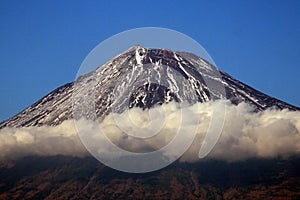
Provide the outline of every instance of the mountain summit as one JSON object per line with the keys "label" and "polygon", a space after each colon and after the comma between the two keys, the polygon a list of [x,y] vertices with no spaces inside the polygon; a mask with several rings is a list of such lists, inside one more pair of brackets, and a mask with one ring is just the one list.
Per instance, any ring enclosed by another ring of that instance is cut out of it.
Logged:
{"label": "mountain summit", "polygon": [[[113,58],[106,63],[95,70],[78,78],[75,82],[66,84],[56,89],[35,103],[18,114],[0,124],[0,128],[7,127],[38,126],[47,125],[56,126],[65,120],[73,118],[73,105],[80,106],[82,102],[89,98],[94,100],[95,108],[94,113],[85,113],[86,116],[102,117],[112,111],[121,112],[126,108],[139,107],[146,109],[154,106],[172,101],[187,103],[204,102],[219,99],[228,99],[234,104],[245,102],[254,106],[258,111],[273,107],[280,109],[299,110],[300,109],[277,99],[269,96],[235,79],[226,73],[220,70],[205,60],[191,53],[183,52],[177,52],[166,49],[150,49],[139,46],[134,46],[123,53]],[[73,98],[75,93],[75,101]]]}

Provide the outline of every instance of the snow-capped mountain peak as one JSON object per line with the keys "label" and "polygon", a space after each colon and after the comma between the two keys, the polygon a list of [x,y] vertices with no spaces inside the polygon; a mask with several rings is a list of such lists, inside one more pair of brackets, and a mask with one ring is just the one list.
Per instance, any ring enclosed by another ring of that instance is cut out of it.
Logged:
{"label": "snow-capped mountain peak", "polygon": [[32,105],[8,120],[1,123],[0,128],[7,127],[35,126],[48,125],[57,125],[61,123],[65,120],[73,118],[74,106],[81,106],[83,101],[93,101],[95,108],[94,113],[85,113],[96,117],[100,117],[104,116],[110,112],[122,112],[125,108],[139,107],[146,109],[154,106],[172,101],[179,102],[186,102],[190,104],[198,102],[204,102],[219,99],[229,99],[232,103],[237,104],[241,102],[245,102],[254,106],[257,111],[273,107],[280,109],[300,110],[296,107],[262,93],[235,79],[226,73],[218,69],[205,60],[191,53],[185,52],[176,52],[166,49],[149,49],[138,45],[132,47],[123,53],[115,57],[95,70],[78,78],[75,82],[66,84],[56,89]]}

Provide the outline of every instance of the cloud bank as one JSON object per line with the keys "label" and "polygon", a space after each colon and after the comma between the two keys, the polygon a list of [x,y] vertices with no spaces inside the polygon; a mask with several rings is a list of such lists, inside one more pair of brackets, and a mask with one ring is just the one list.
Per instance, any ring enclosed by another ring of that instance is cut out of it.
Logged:
{"label": "cloud bank", "polygon": [[34,155],[45,156],[58,155],[62,155],[83,156],[87,154],[79,138],[73,121],[69,120],[62,123],[61,125],[53,127],[48,126],[36,127],[9,128],[4,128],[0,130],[0,159],[13,159],[25,156]]}
{"label": "cloud bank", "polygon": [[[93,148],[106,147],[101,142],[101,137],[106,136],[116,145],[128,151],[139,153],[150,152],[162,148],[171,141],[176,135],[180,127],[186,135],[186,137],[190,137],[191,133],[196,130],[196,135],[193,143],[180,159],[182,161],[193,162],[199,160],[198,153],[211,121],[212,110],[225,102],[219,101],[214,102],[201,103],[181,109],[176,103],[172,103],[166,104],[158,108],[151,109],[146,111],[136,108],[121,114],[110,114],[102,122],[94,122],[83,120],[76,122],[77,128],[73,120],[68,120],[57,126],[53,127],[48,126],[36,127],[10,128],[4,128],[0,130],[0,160],[7,159],[14,159],[25,156],[32,155],[46,156],[57,155],[88,156],[89,154],[79,138],[78,130],[90,140]],[[262,112],[257,113],[253,112],[253,108],[244,103],[237,105],[233,105],[226,101],[226,117],[221,136],[213,149],[206,158],[219,159],[229,161],[235,161],[244,160],[250,158],[262,158],[285,157],[293,155],[300,154],[300,112],[270,109]],[[109,156],[117,156],[109,149],[101,149]],[[183,112],[187,114],[188,118],[181,117]],[[135,136],[141,137],[138,140]],[[153,134],[154,129],[157,134]],[[168,152],[170,157],[172,153]]]}

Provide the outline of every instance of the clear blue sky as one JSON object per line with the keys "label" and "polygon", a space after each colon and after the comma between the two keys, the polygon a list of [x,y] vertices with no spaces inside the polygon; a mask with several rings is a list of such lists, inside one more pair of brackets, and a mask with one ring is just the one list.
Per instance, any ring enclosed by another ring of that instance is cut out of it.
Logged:
{"label": "clear blue sky", "polygon": [[22,110],[62,84],[73,81],[81,63],[88,53],[100,42],[117,33],[130,29],[140,27],[155,26],[173,29],[188,35],[198,41],[210,54],[219,68],[245,83],[270,95],[300,107],[300,96],[299,92],[300,80],[300,1],[251,1],[181,1],[177,3],[173,1],[71,1],[26,1],[0,0],[0,71],[1,75],[0,84],[0,121],[8,118]]}

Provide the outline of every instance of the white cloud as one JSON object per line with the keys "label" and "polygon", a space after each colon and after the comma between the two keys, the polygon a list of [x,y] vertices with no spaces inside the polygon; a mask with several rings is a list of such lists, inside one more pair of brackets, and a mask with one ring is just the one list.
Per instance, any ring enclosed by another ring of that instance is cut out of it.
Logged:
{"label": "white cloud", "polygon": [[65,155],[81,156],[86,155],[86,153],[79,138],[73,121],[69,120],[62,123],[61,125],[53,127],[48,126],[36,127],[10,128],[4,128],[0,130],[0,158],[8,159],[12,159],[17,158],[22,156],[33,155],[56,155],[60,154]]}
{"label": "white cloud", "polygon": [[[178,105],[174,103],[167,104],[153,109],[150,118],[147,112],[137,108],[132,109],[124,113],[117,115],[109,114],[100,124],[83,120],[77,122],[77,128],[85,133],[81,134],[87,136],[94,148],[102,147],[101,140],[103,136],[99,130],[101,129],[114,143],[123,148],[135,152],[146,152],[161,148],[170,142],[176,134],[179,127],[183,129],[187,137],[190,137],[195,128],[198,127],[193,144],[186,153],[182,156],[181,161],[194,161],[199,160],[198,155],[202,142],[210,123],[213,108],[218,108],[222,102],[218,101],[217,102],[201,103],[183,109],[179,109]],[[285,110],[268,110],[257,113],[253,112],[251,107],[244,103],[235,106],[226,102],[227,106],[227,111],[226,118],[222,134],[213,150],[207,157],[210,158],[232,161],[240,160],[257,157],[264,158],[268,158],[280,156],[284,157],[300,153],[300,112],[296,112]],[[0,159],[12,159],[28,155],[55,155],[59,154],[63,155],[82,156],[89,155],[80,140],[73,120],[68,120],[57,126],[53,127],[49,126],[35,127],[11,128],[4,128],[0,130]],[[156,136],[146,139],[135,139],[131,136],[126,135],[122,131],[131,132],[132,135],[141,136],[149,135],[155,128],[159,130]],[[104,149],[109,157],[113,152],[109,149]],[[140,127],[134,131],[133,125]],[[160,114],[163,110],[164,115]],[[184,117],[181,113],[185,113]],[[169,152],[170,156],[173,154]]]}

